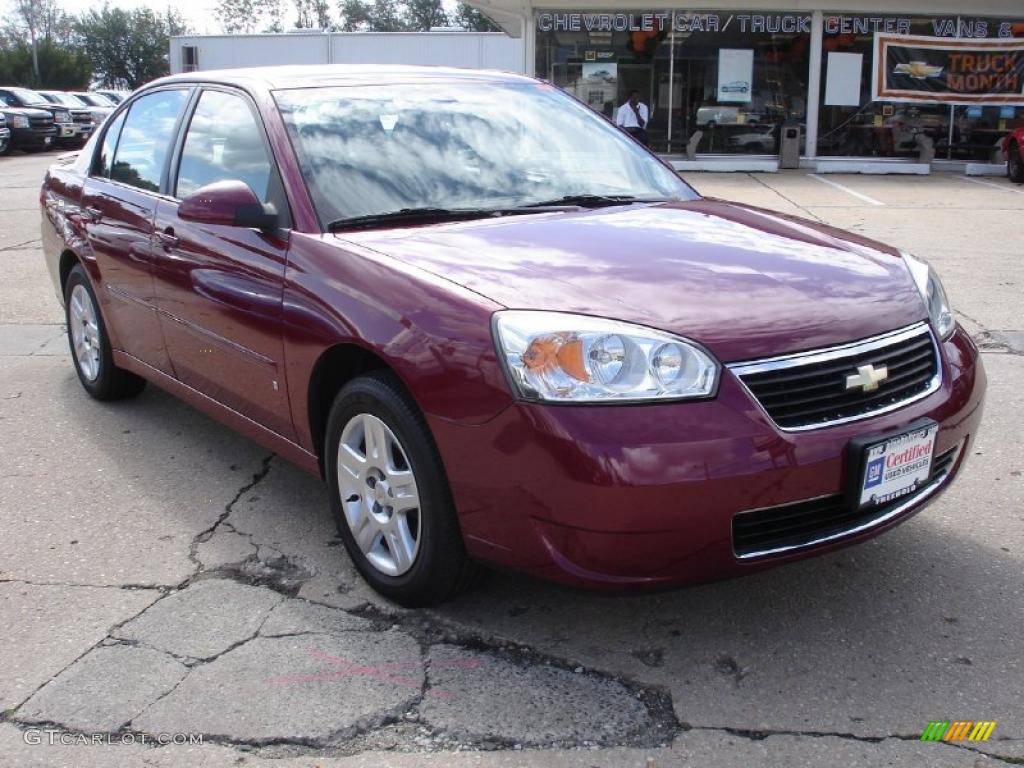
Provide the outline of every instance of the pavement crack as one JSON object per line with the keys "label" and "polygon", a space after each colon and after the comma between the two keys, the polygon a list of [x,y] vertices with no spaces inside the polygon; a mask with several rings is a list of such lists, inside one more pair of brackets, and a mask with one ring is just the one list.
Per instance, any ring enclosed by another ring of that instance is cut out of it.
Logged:
{"label": "pavement crack", "polygon": [[38,238],[7,246],[0,247],[0,252],[5,252],[23,249],[27,246],[34,245],[40,245],[42,241]]}
{"label": "pavement crack", "polygon": [[807,208],[801,205],[764,181],[756,174],[748,173],[747,176],[756,182],[803,212],[807,216],[822,224],[826,223],[824,219],[817,215]]}
{"label": "pavement crack", "polygon": [[240,500],[242,496],[256,486],[269,474],[271,462],[276,455],[272,453],[262,459],[260,470],[252,475],[252,479],[238,490],[234,496],[226,505],[216,521],[208,528],[200,532],[194,537],[189,549],[189,559],[196,567],[197,574],[203,571],[204,567],[198,556],[198,549],[199,545],[208,541],[231,514],[236,503]]}

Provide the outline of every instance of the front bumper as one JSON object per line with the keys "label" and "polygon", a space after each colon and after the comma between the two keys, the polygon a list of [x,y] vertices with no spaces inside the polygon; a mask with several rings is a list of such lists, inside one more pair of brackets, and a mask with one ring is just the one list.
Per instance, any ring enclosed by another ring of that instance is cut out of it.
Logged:
{"label": "front bumper", "polygon": [[15,147],[21,148],[28,147],[28,148],[47,147],[52,146],[57,137],[57,131],[55,127],[50,127],[43,129],[42,128],[11,128],[12,142]]}
{"label": "front bumper", "polygon": [[57,123],[58,139],[63,142],[74,141],[84,141],[91,135],[93,128],[92,124],[66,123]]}
{"label": "front bumper", "polygon": [[[518,402],[484,425],[468,426],[428,417],[446,467],[468,551],[477,559],[571,584],[612,587],[668,585],[726,577],[821,552],[870,537],[905,520],[938,495],[959,471],[981,418],[985,378],[976,347],[960,328],[942,346],[942,384],[936,392],[899,410],[856,422],[799,433],[785,433],[774,426],[732,373],[724,370],[719,394],[712,401],[644,406],[548,406]],[[775,555],[743,559],[735,553],[732,521],[736,514],[842,493],[846,486],[846,450],[851,438],[895,432],[926,416],[940,423],[935,455],[960,447],[943,487],[873,523],[825,541]]]}

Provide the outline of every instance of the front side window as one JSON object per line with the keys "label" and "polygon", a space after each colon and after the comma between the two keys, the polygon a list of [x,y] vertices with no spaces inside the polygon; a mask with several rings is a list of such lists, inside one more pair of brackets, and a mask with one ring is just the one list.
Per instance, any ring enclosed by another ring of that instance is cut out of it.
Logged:
{"label": "front side window", "polygon": [[164,90],[142,96],[131,105],[118,142],[110,174],[112,180],[153,192],[159,192],[163,169],[169,152],[175,126],[187,98],[187,90]]}
{"label": "front side window", "polygon": [[125,118],[126,113],[122,112],[107,128],[95,162],[93,175],[110,178],[111,174],[113,157]]}
{"label": "front side window", "polygon": [[239,180],[245,182],[262,202],[269,202],[272,164],[265,145],[262,131],[246,101],[242,97],[220,91],[207,90],[202,93],[190,122],[182,151],[175,196],[181,198],[206,185],[224,180]]}
{"label": "front side window", "polygon": [[618,196],[648,199],[693,199],[696,195],[676,174],[602,118],[550,85],[533,82],[438,82],[425,85],[399,84],[369,87],[330,87],[279,91],[275,95],[322,224],[354,217],[391,213],[409,208],[490,209],[531,205],[576,195]]}

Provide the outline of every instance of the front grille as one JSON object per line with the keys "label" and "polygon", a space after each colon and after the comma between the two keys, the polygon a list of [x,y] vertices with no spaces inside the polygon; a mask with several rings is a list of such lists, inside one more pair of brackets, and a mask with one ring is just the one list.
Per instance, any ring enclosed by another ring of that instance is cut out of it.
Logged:
{"label": "front grille", "polygon": [[848,503],[848,499],[841,493],[770,508],[740,513],[734,516],[732,526],[733,546],[736,556],[743,559],[783,553],[844,537],[880,524],[902,512],[909,504],[930,495],[944,483],[953,467],[960,449],[959,445],[935,457],[928,481],[915,492],[899,498],[881,506],[877,505],[858,510]]}
{"label": "front grille", "polygon": [[52,117],[42,118],[44,117],[30,117],[30,126],[33,128],[48,128],[54,126],[54,121]]}
{"label": "front grille", "polygon": [[72,112],[73,122],[81,124],[89,124],[93,122],[93,117],[92,119],[91,113],[85,112]]}
{"label": "front grille", "polygon": [[[927,324],[919,324],[903,330],[844,346],[762,361],[736,364],[730,366],[776,424],[786,430],[812,429],[865,417],[891,410],[925,396],[938,388],[940,367],[937,348]],[[864,391],[861,387],[847,388],[847,377],[858,374],[859,367],[869,365],[877,370],[884,366],[888,376],[872,391]]]}

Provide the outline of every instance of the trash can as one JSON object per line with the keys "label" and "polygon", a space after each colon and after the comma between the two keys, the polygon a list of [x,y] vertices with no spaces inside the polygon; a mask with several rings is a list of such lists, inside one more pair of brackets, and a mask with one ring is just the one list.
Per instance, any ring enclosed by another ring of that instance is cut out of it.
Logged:
{"label": "trash can", "polygon": [[788,119],[781,125],[779,157],[779,167],[785,169],[795,169],[799,167],[802,132],[799,122],[795,119]]}

